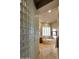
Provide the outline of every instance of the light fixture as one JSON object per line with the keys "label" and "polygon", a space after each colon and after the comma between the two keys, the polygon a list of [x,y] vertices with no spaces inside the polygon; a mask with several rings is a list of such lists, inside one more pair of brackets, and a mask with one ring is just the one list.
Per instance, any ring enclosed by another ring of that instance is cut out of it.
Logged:
{"label": "light fixture", "polygon": [[53,11],[49,10],[48,9],[48,13],[51,13]]}

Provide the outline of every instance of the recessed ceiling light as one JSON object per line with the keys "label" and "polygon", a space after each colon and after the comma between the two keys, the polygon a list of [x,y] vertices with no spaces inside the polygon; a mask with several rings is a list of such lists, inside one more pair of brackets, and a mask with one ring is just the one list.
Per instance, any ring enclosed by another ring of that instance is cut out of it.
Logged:
{"label": "recessed ceiling light", "polygon": [[51,13],[53,11],[49,10],[48,9],[48,13]]}

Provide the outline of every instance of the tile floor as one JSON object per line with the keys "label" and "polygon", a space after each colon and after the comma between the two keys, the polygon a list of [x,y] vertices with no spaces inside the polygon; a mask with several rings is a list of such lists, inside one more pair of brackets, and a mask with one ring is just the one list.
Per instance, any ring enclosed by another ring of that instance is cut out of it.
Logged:
{"label": "tile floor", "polygon": [[37,59],[57,59],[57,48],[55,48],[55,46],[56,40],[54,39],[47,39],[49,40],[44,40],[44,43],[40,44],[40,51],[39,58]]}

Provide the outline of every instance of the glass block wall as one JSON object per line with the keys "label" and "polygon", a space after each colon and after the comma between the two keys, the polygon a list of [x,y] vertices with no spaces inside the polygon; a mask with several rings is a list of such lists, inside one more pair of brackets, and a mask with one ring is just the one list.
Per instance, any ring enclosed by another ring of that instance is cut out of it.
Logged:
{"label": "glass block wall", "polygon": [[39,22],[36,9],[34,5],[33,0],[21,0],[20,7],[20,59],[37,59],[38,55],[39,47]]}

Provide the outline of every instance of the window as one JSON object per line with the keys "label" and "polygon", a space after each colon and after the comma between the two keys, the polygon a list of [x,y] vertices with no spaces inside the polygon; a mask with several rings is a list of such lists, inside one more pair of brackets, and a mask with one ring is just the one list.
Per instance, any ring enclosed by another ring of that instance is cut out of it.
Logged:
{"label": "window", "polygon": [[52,30],[53,34],[52,32],[54,38],[58,37],[57,36],[57,30],[55,29]]}
{"label": "window", "polygon": [[56,34],[56,29],[54,29],[52,30],[53,34],[52,32],[53,36],[56,36],[57,32]]}
{"label": "window", "polygon": [[51,34],[50,27],[44,26],[42,29],[42,36],[50,36]]}
{"label": "window", "polygon": [[53,36],[56,36],[56,32],[54,30],[53,32]]}

